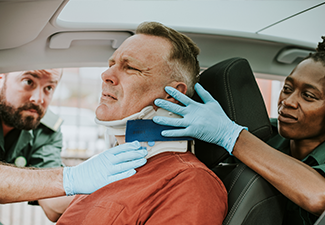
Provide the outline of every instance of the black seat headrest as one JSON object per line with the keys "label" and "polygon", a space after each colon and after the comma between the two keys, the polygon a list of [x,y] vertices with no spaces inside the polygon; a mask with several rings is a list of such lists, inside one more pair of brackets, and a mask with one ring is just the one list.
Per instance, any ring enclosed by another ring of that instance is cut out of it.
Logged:
{"label": "black seat headrest", "polygon": [[[250,66],[247,60],[242,58],[230,58],[214,65],[203,72],[200,77],[200,83],[220,104],[223,109],[230,119],[236,122],[237,124],[248,127],[249,131],[260,139],[265,140],[269,138],[272,132],[271,126],[265,105],[261,94]],[[210,168],[214,167],[220,162],[229,156],[228,152],[224,149],[216,145],[204,142],[199,140],[195,140],[195,153],[198,158]],[[192,98],[197,101],[202,102],[196,93]]]}

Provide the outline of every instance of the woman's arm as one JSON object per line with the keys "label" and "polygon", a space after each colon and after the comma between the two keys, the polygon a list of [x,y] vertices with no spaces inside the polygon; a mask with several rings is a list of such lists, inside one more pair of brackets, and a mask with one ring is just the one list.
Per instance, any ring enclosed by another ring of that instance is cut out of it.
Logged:
{"label": "woman's arm", "polygon": [[245,164],[263,177],[268,181],[283,194],[296,204],[308,211],[318,216],[325,210],[325,178],[322,176],[314,169],[302,162],[294,158],[272,148],[244,129],[240,134],[234,147],[232,154]]}

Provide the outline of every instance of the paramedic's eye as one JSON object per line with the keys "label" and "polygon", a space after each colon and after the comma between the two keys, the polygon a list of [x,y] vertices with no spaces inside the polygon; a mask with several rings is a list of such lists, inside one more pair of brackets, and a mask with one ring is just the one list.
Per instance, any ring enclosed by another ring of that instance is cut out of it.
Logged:
{"label": "paramedic's eye", "polygon": [[54,88],[52,86],[48,86],[46,88],[45,86],[45,90],[48,92],[51,92]]}
{"label": "paramedic's eye", "polygon": [[24,78],[23,83],[28,86],[32,86],[33,85],[33,81],[30,79],[25,79]]}

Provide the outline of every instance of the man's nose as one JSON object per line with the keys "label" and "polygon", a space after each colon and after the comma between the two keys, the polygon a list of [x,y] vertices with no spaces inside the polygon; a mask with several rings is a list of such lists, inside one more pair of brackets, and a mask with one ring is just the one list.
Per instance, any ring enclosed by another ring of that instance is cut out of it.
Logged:
{"label": "man's nose", "polygon": [[42,88],[38,87],[36,88],[32,91],[32,94],[30,98],[30,102],[32,102],[36,104],[43,104],[44,102],[44,94]]}
{"label": "man's nose", "polygon": [[116,69],[113,68],[115,67],[110,67],[112,68],[109,68],[101,74],[102,81],[106,83],[110,83],[114,85],[117,85],[118,84],[118,80],[117,73]]}

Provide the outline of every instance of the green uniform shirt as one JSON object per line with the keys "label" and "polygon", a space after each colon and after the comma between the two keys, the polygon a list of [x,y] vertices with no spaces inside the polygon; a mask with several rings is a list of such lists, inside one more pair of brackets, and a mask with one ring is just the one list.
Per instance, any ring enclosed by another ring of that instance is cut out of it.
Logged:
{"label": "green uniform shirt", "polygon": [[41,167],[58,167],[62,166],[61,157],[60,155],[62,147],[62,134],[59,128],[63,120],[50,112],[47,112],[40,124],[36,129],[27,131],[25,130],[19,130],[15,129],[8,133],[4,139],[2,126],[0,126],[0,161],[16,164],[16,166]]}
{"label": "green uniform shirt", "polygon": [[[288,201],[285,217],[283,224],[287,225],[288,224],[300,225],[301,224],[305,225],[310,224],[314,224],[318,217],[304,210],[292,202]],[[305,158],[302,161],[316,170],[323,176],[325,177],[325,141],[317,147]],[[277,129],[277,119],[271,119],[271,123],[273,127],[273,136],[269,139],[267,143],[271,146],[286,154],[291,155],[290,148],[290,140],[284,138],[279,135]]]}

